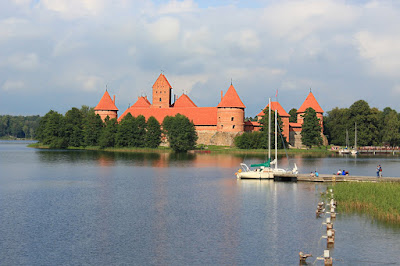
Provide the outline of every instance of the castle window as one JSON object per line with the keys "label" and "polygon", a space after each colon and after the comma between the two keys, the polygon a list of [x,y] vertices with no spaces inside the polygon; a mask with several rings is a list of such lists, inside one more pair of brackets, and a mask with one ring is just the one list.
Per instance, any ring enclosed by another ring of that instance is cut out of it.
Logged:
{"label": "castle window", "polygon": [[159,99],[160,103],[162,100],[160,97]]}
{"label": "castle window", "polygon": [[223,128],[223,125],[221,125],[221,128]]}
{"label": "castle window", "polygon": [[231,121],[234,121],[234,117],[231,117]]}
{"label": "castle window", "polygon": [[235,125],[233,125],[232,127],[234,130],[235,126]]}

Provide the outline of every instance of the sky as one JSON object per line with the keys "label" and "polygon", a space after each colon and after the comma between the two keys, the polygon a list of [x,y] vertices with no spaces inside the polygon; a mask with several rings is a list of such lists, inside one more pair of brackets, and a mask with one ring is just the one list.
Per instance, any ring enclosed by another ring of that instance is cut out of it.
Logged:
{"label": "sky", "polygon": [[311,90],[325,112],[337,107],[344,108],[361,99],[381,110],[388,106],[400,112],[400,1],[324,0],[286,0],[246,1],[238,0],[204,1],[186,0],[180,1],[110,0],[9,0],[0,2],[0,115],[43,115],[51,109],[63,113],[73,107],[96,106],[107,88],[109,93],[116,96],[116,103],[120,115],[141,96],[152,97],[152,86],[160,73],[164,73],[173,88],[173,93],[179,95],[186,93],[197,106],[217,106],[220,100],[221,90],[225,93],[232,83],[246,107],[245,117],[254,117],[267,105],[269,96],[274,101],[278,90],[278,100],[287,112],[293,108],[299,108]]}

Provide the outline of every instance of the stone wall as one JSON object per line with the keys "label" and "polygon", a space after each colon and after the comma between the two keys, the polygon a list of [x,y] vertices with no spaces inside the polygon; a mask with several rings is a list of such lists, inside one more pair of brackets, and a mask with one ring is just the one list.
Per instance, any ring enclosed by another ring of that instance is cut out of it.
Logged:
{"label": "stone wall", "polygon": [[197,144],[211,145],[226,146],[233,146],[234,144],[234,137],[243,133],[231,132],[225,132],[205,131],[197,131],[198,135],[198,139]]}

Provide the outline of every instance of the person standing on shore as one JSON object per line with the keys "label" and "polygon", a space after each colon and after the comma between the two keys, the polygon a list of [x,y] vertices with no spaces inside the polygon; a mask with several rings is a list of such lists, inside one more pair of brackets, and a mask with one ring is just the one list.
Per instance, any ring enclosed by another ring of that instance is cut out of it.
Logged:
{"label": "person standing on shore", "polygon": [[378,165],[379,172],[379,176],[381,179],[382,175],[382,169],[381,165]]}
{"label": "person standing on shore", "polygon": [[378,165],[376,169],[377,178],[381,177],[380,176],[380,165]]}

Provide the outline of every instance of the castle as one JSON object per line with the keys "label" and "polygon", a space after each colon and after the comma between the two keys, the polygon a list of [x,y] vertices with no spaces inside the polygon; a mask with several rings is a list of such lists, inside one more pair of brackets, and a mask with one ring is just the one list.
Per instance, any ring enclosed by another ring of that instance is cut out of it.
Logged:
{"label": "castle", "polygon": [[[257,121],[245,121],[245,104],[244,106],[232,83],[225,94],[221,91],[221,99],[219,103],[216,107],[199,107],[184,93],[172,103],[172,87],[165,76],[161,73],[152,87],[152,103],[150,103],[146,96],[138,97],[137,101],[131,106],[118,118],[118,109],[115,104],[115,95],[112,100],[107,90],[94,110],[104,120],[107,116],[120,120],[128,113],[135,117],[142,115],[147,119],[152,116],[154,117],[161,123],[166,116],[174,116],[179,113],[189,118],[194,124],[199,137],[198,144],[213,145],[222,145],[229,146],[233,144],[233,140],[235,136],[244,132],[257,131],[261,129],[261,124]],[[322,126],[323,111],[316,100],[311,91],[297,112],[297,123],[293,123],[289,122],[289,115],[278,102],[271,102],[271,111],[276,109],[282,120],[283,124],[282,134],[293,147],[301,147],[301,138],[300,134],[303,121],[302,115],[308,107],[312,107],[316,112]],[[264,114],[260,112],[257,116],[259,121]]]}

